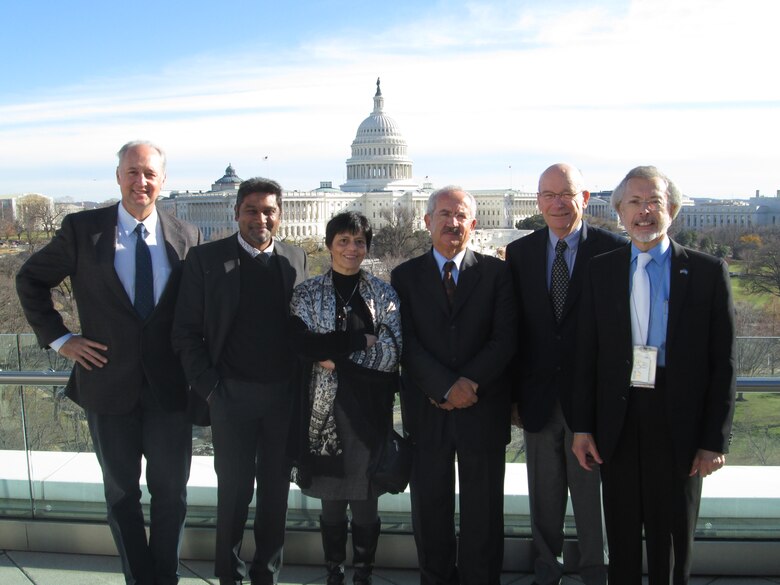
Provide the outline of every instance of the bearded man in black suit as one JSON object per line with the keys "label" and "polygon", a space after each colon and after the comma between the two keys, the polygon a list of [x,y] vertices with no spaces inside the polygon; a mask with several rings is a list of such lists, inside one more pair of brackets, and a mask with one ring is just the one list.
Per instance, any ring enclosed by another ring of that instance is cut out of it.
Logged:
{"label": "bearded man in black suit", "polygon": [[[155,203],[165,181],[166,157],[161,148],[147,141],[133,141],[121,147],[116,175],[123,200],[117,205],[68,215],[52,241],[28,259],[17,274],[17,289],[23,309],[42,347],[50,347],[76,363],[66,389],[67,395],[84,408],[96,453],[102,470],[110,527],[119,553],[126,583],[139,585],[171,585],[178,582],[178,556],[186,512],[186,491],[191,459],[191,426],[187,417],[187,383],[169,341],[184,255],[201,241],[196,227],[156,209]],[[80,320],[81,334],[70,333],[52,302],[51,289],[70,276]],[[142,455],[146,460],[146,482],[151,496],[149,541],[146,536],[139,484]]]}
{"label": "bearded man in black suit", "polygon": [[588,224],[582,217],[590,197],[580,171],[570,165],[558,163],[547,168],[539,179],[537,202],[547,227],[510,243],[505,254],[513,279],[518,311],[518,350],[513,361],[513,406],[517,424],[524,430],[531,516],[531,527],[536,556],[534,563],[535,585],[559,584],[563,574],[564,517],[570,491],[575,518],[579,551],[579,573],[585,585],[605,585],[607,579],[601,509],[600,476],[581,469],[572,451],[572,396],[578,315],[585,272],[591,257],[628,244],[625,238]]}
{"label": "bearded man in black suit", "polygon": [[[395,268],[391,282],[400,296],[404,345],[401,396],[405,425],[413,443],[413,466],[410,484],[414,534],[418,552],[422,585],[498,585],[503,559],[503,494],[505,447],[510,438],[510,385],[506,370],[516,346],[515,308],[509,274],[501,260],[476,253],[467,248],[476,220],[476,203],[472,195],[458,187],[448,186],[431,194],[425,218],[434,249]],[[456,455],[459,475],[460,533],[457,547],[454,521],[455,503],[454,463]]]}
{"label": "bearded man in black suit", "polygon": [[594,461],[601,465],[605,519],[610,553],[609,582],[621,585],[639,585],[642,581],[642,535],[644,529],[650,585],[687,584],[690,576],[693,543],[702,489],[702,479],[725,465],[735,402],[735,345],[734,312],[727,267],[723,260],[680,246],[666,235],[681,206],[681,194],[671,180],[654,167],[638,167],[629,172],[612,194],[612,204],[630,237],[632,244],[590,260],[580,316],[577,373],[574,403],[574,451],[582,467],[591,470]]}
{"label": "bearded man in black suit", "polygon": [[[305,251],[275,239],[282,213],[282,188],[274,181],[256,177],[240,183],[235,206],[235,216],[239,230],[235,235],[200,246],[187,256],[173,329],[173,343],[194,393],[208,403],[214,449],[214,462],[218,480],[218,500],[215,571],[221,585],[239,583],[248,575],[253,584],[269,585],[276,582],[281,567],[291,466],[285,452],[295,388],[293,379],[298,367],[288,337],[289,306],[293,288],[308,277]],[[257,483],[256,517],[254,522],[255,552],[251,568],[247,570],[240,551],[255,479]]]}

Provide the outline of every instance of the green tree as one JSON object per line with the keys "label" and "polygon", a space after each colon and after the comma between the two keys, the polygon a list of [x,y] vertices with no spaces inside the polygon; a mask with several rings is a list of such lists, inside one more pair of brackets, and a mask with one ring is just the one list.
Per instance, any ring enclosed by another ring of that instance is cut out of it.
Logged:
{"label": "green tree", "polygon": [[762,245],[749,254],[743,265],[742,278],[748,292],[752,294],[769,294],[780,298],[780,236],[775,235],[763,238]]}
{"label": "green tree", "polygon": [[680,244],[687,247],[694,248],[696,247],[698,240],[698,234],[694,230],[688,229],[681,229],[678,233],[674,235],[674,239]]}
{"label": "green tree", "polygon": [[521,230],[537,230],[545,227],[546,225],[544,218],[542,214],[536,214],[517,221],[515,225],[516,229]]}

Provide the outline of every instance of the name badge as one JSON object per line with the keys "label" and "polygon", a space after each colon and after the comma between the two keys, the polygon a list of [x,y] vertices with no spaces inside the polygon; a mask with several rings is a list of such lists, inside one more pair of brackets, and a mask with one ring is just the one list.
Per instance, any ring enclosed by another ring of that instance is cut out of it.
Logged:
{"label": "name badge", "polygon": [[631,385],[644,388],[655,388],[655,379],[658,349],[650,346],[633,346],[633,366],[631,374]]}

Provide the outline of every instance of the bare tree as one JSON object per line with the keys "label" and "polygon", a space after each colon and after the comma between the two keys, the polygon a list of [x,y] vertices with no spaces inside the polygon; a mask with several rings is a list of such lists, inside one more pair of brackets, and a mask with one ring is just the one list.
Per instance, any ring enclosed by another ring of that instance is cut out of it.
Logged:
{"label": "bare tree", "polygon": [[430,237],[427,231],[415,229],[417,218],[413,208],[406,206],[394,206],[390,208],[385,208],[380,211],[380,217],[385,221],[385,225],[377,230],[372,241],[372,255],[383,262],[388,272],[396,265],[405,260],[423,253],[430,245]]}
{"label": "bare tree", "polygon": [[30,194],[19,198],[17,205],[17,215],[30,251],[34,251],[39,246],[41,239],[48,241],[60,224],[62,212],[55,209],[52,203],[48,198],[35,194]]}

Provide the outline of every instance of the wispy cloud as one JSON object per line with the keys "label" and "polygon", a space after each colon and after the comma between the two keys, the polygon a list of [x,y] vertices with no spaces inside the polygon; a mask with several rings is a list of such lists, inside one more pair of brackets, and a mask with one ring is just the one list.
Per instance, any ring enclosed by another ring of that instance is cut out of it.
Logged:
{"label": "wispy cloud", "polygon": [[[383,27],[380,22],[365,34],[314,35],[266,53],[249,48],[215,59],[202,49],[191,58],[162,62],[158,70],[144,75],[85,78],[42,94],[0,103],[0,192],[36,189],[55,195],[107,195],[93,178],[113,176],[113,153],[123,141],[141,136],[160,142],[170,153],[169,188],[206,188],[230,161],[245,175],[271,171],[289,188],[312,188],[321,179],[341,180],[356,126],[370,112],[374,78],[381,74],[387,112],[400,122],[420,176],[428,175],[474,187],[502,186],[509,163],[518,179],[532,184],[544,160],[568,159],[584,167],[590,162],[600,183],[612,184],[633,164],[657,162],[694,194],[748,194],[757,186],[771,192],[779,184],[777,130],[780,106],[780,82],[770,66],[780,5],[759,0],[637,0],[630,3],[605,2],[583,7],[578,3],[497,2],[441,3],[423,10],[415,20]],[[75,179],[67,192],[56,182],[58,176],[84,176],[83,186]],[[731,164],[707,164],[705,159],[721,161],[726,154]],[[40,176],[40,188],[28,184]]]}

